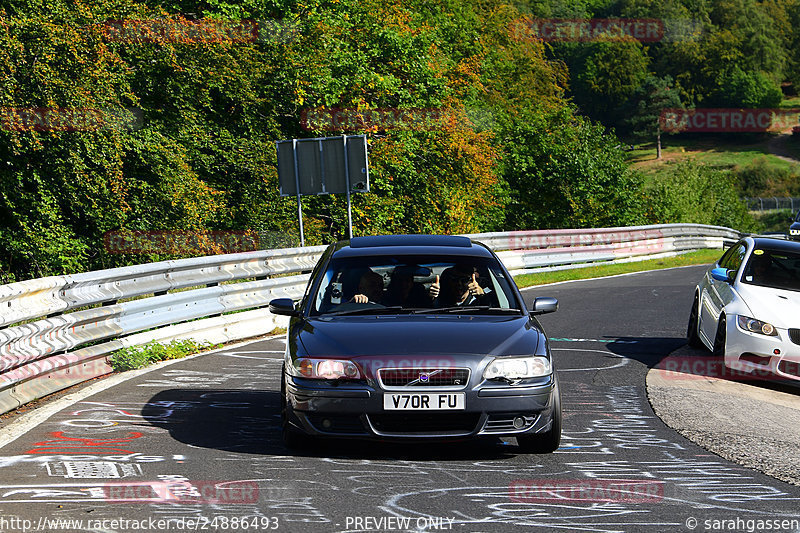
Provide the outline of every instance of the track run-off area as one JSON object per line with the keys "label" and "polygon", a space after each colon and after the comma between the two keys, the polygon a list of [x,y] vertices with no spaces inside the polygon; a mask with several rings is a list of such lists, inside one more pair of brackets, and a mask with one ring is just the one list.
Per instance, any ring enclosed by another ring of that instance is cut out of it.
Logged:
{"label": "track run-off area", "polygon": [[[706,267],[695,266],[524,289],[529,304],[537,295],[559,298],[559,311],[540,318],[549,336],[562,390],[564,425],[561,448],[549,456],[520,454],[513,439],[429,444],[333,441],[301,453],[290,452],[281,443],[279,427],[280,370],[284,348],[282,337],[262,340],[163,365],[74,401],[0,447],[0,531],[87,531],[102,532],[153,531],[583,531],[587,532],[800,531],[800,488],[714,455],[666,426],[650,407],[645,384],[648,371],[684,343],[693,286]],[[714,404],[697,407],[697,416],[714,409]]]}

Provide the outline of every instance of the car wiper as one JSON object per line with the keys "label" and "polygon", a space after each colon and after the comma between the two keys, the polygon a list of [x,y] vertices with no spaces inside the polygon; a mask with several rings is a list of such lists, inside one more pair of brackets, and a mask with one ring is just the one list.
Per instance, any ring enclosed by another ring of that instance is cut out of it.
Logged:
{"label": "car wiper", "polygon": [[412,310],[401,306],[375,307],[370,306],[363,308],[346,310],[342,311],[325,313],[318,316],[332,316],[355,315],[366,315],[379,314],[403,312],[411,312]]}
{"label": "car wiper", "polygon": [[479,311],[485,311],[494,314],[519,314],[522,312],[518,309],[494,307],[486,305],[480,306],[454,306],[416,311],[415,314],[427,314],[472,312]]}

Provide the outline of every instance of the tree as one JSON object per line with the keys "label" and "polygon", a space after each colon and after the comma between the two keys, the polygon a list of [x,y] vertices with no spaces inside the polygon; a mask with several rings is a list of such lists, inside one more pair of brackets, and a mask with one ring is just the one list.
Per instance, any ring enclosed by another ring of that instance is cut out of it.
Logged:
{"label": "tree", "polygon": [[673,79],[669,76],[660,78],[650,75],[636,92],[629,103],[631,114],[627,121],[627,125],[631,128],[632,135],[640,140],[656,138],[657,154],[657,159],[661,159],[661,134],[663,133],[661,119],[663,112],[668,109],[684,109],[677,91],[673,86]]}
{"label": "tree", "polygon": [[597,40],[586,44],[581,53],[582,59],[577,70],[572,72],[575,101],[581,110],[589,116],[610,125],[617,123],[617,109],[625,103],[647,77],[649,60],[641,43],[630,37],[619,38],[602,37]]}

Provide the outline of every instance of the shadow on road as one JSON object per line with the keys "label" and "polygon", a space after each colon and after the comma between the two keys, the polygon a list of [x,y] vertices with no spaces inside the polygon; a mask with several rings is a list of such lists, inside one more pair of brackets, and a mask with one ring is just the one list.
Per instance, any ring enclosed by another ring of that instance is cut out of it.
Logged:
{"label": "shadow on road", "polygon": [[489,439],[439,442],[380,442],[343,439],[311,441],[311,445],[299,451],[288,450],[282,442],[280,434],[280,396],[278,391],[194,389],[168,389],[155,394],[144,407],[142,414],[146,421],[154,426],[166,429],[175,440],[193,446],[249,454],[272,455],[294,455],[326,457],[428,461],[490,460],[516,457],[518,449],[515,445],[496,438]]}
{"label": "shadow on road", "polygon": [[685,379],[696,379],[714,378],[743,383],[762,388],[796,395],[800,394],[800,382],[782,378],[765,371],[753,374],[738,370],[733,370],[725,366],[721,357],[715,356],[703,348],[694,348],[687,346],[685,338],[633,337],[618,337],[607,344],[608,350],[618,355],[639,361],[651,368],[656,368],[675,373]]}

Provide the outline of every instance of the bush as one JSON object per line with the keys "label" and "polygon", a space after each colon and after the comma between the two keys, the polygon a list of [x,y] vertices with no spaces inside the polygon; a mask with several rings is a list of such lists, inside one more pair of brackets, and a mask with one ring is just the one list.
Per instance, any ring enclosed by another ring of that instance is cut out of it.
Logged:
{"label": "bush", "polygon": [[729,171],[716,169],[690,161],[683,161],[671,166],[644,189],[649,198],[650,211],[648,219],[655,223],[694,223],[724,226],[743,231],[758,231],[760,226],[749,213],[745,204],[739,195],[734,174]]}
{"label": "bush", "polygon": [[766,157],[759,157],[748,164],[734,169],[741,192],[744,196],[753,197],[783,197],[800,196],[800,166],[795,166],[791,168],[781,167],[769,162]]}
{"label": "bush", "polygon": [[185,340],[174,340],[168,344],[164,344],[154,341],[143,345],[124,348],[111,355],[109,361],[115,372],[122,372],[142,368],[159,361],[178,359],[197,352],[214,348],[221,345],[213,345],[209,342],[199,343],[191,339]]}

